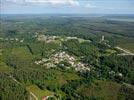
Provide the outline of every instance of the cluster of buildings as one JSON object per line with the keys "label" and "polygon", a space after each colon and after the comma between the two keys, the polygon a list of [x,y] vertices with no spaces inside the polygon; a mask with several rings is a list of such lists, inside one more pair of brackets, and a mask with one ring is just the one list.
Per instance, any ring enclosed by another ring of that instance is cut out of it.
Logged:
{"label": "cluster of buildings", "polygon": [[54,42],[56,40],[57,36],[46,36],[42,34],[36,33],[35,37],[36,37],[38,41],[46,42],[47,43]]}
{"label": "cluster of buildings", "polygon": [[[70,64],[70,67],[65,66],[66,65],[62,65],[64,66],[67,68],[73,67],[76,71],[78,71],[89,70],[90,72],[90,67],[89,69],[88,65],[78,61],[76,58],[70,55],[65,52],[59,52],[55,54],[50,57],[49,59],[43,58],[41,60],[35,61],[35,64],[45,66],[48,68],[57,67],[57,66],[60,62],[65,61]],[[43,34],[35,33],[35,39],[36,37],[38,41],[46,42],[47,43],[54,42],[58,39],[60,38],[62,42],[62,40],[63,39],[58,36],[46,36]],[[70,39],[78,39],[80,41],[84,41],[84,39],[80,39],[76,37],[66,37],[63,41],[66,41]],[[90,41],[89,39],[88,41]]]}
{"label": "cluster of buildings", "polygon": [[110,70],[109,75],[114,75],[112,76],[118,75],[119,77],[123,77],[123,74],[118,72],[112,71],[111,72]]}
{"label": "cluster of buildings", "polygon": [[77,60],[75,57],[71,56],[65,52],[59,52],[53,55],[48,59],[46,59],[44,58],[38,61],[35,61],[35,64],[40,65],[46,66],[48,68],[56,67],[60,62],[65,61],[66,61],[71,65],[70,68],[72,67],[77,71],[82,71],[86,70],[90,71],[90,69],[87,64],[82,63],[78,61]]}
{"label": "cluster of buildings", "polygon": [[0,40],[5,41],[14,41],[23,43],[24,41],[24,39],[12,38],[0,38]]}
{"label": "cluster of buildings", "polygon": [[35,37],[36,37],[38,41],[47,42],[45,43],[53,42],[58,39],[60,39],[62,41],[66,41],[72,39],[76,39],[80,42],[83,42],[87,41],[88,42],[92,42],[90,40],[86,40],[81,38],[75,37],[67,37],[53,36],[47,36],[43,34],[35,33]]}
{"label": "cluster of buildings", "polygon": [[75,37],[67,37],[66,36],[65,41],[72,39],[77,39],[80,43],[83,42],[92,42],[90,40],[86,40],[81,38]]}

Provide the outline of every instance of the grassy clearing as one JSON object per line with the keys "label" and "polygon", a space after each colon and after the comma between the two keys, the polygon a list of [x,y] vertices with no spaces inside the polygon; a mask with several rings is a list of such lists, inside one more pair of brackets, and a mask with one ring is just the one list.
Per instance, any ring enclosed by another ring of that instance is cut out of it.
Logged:
{"label": "grassy clearing", "polygon": [[106,52],[111,54],[116,53],[116,51],[111,49],[107,49]]}
{"label": "grassy clearing", "polygon": [[82,79],[75,73],[64,73],[64,78],[67,80],[77,80]]}
{"label": "grassy clearing", "polygon": [[118,39],[117,40],[117,45],[132,52],[134,53],[134,39],[132,38],[126,38],[128,37],[124,38],[126,37],[122,37]]}
{"label": "grassy clearing", "polygon": [[0,72],[9,73],[13,71],[13,69],[5,64],[5,63],[0,61]]}
{"label": "grassy clearing", "polygon": [[34,85],[31,85],[27,87],[27,89],[30,93],[31,91],[39,100],[43,99],[41,98],[45,96],[49,96],[53,95],[53,92],[48,91],[50,90],[44,89],[46,90],[41,90],[38,86]]}
{"label": "grassy clearing", "polygon": [[57,84],[61,86],[67,83],[67,80],[78,80],[82,78],[78,76],[77,73],[72,72],[74,73],[70,72],[62,72],[58,70],[52,70],[51,69],[52,73],[54,73],[55,78],[53,79],[48,79],[50,80],[45,82],[49,85],[52,85],[53,83]]}
{"label": "grassy clearing", "polygon": [[107,49],[104,51],[105,52],[100,55],[103,56],[110,56],[112,54],[116,53],[117,51],[113,49]]}
{"label": "grassy clearing", "polygon": [[102,98],[104,98],[104,100],[117,100],[118,93],[121,86],[120,84],[114,82],[108,81],[96,81],[93,85],[89,86],[82,86],[77,89],[78,93],[79,93],[86,96],[96,96]]}
{"label": "grassy clearing", "polygon": [[103,55],[108,56],[117,52],[116,50],[111,49],[106,49],[105,52],[105,54]]}
{"label": "grassy clearing", "polygon": [[12,54],[17,57],[21,58],[23,61],[23,59],[27,60],[31,60],[32,59],[32,55],[27,48],[28,47],[20,47],[16,48],[13,48],[12,50]]}
{"label": "grassy clearing", "polygon": [[60,79],[61,81],[61,79],[66,81],[67,80],[78,80],[82,78],[78,76],[77,73],[73,72],[63,72],[56,70],[58,71],[55,71],[57,79]]}
{"label": "grassy clearing", "polygon": [[133,53],[134,53],[134,43],[126,43],[124,44],[119,44],[120,47],[128,50]]}

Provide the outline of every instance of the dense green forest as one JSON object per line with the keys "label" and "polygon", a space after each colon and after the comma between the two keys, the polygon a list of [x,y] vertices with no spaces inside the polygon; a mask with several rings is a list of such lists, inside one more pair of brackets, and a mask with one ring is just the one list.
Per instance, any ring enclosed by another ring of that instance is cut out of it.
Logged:
{"label": "dense green forest", "polygon": [[[66,17],[58,16],[39,15],[33,16],[29,15],[3,15],[0,21],[1,26],[0,31],[0,100],[42,100],[43,97],[47,97],[48,100],[134,100],[134,54],[133,56],[134,48],[134,23],[132,22],[112,20],[108,19],[110,16],[98,17],[78,17],[70,16]],[[117,46],[124,48],[129,51],[129,53],[117,48]],[[106,39],[102,39],[104,35]]]}

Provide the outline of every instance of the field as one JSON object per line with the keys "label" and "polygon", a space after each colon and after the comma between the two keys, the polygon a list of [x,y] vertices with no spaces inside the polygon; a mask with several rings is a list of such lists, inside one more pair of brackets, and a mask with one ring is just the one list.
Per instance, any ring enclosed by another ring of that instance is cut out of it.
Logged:
{"label": "field", "polygon": [[120,84],[110,81],[96,81],[95,83],[90,86],[83,86],[79,87],[77,91],[79,91],[77,92],[86,96],[95,96],[101,98],[105,98],[105,100],[119,100],[117,99],[119,90],[121,86]]}
{"label": "field", "polygon": [[50,90],[44,89],[46,90],[41,90],[40,88],[35,85],[30,85],[32,86],[28,86],[27,89],[30,93],[31,92],[40,100],[44,97],[51,96],[53,95],[53,92],[48,91]]}
{"label": "field", "polygon": [[132,38],[126,38],[122,37],[123,38],[119,38],[117,41],[117,45],[132,52],[134,53],[134,39]]}
{"label": "field", "polygon": [[5,64],[5,63],[0,61],[0,72],[9,73],[13,71],[13,69]]}
{"label": "field", "polygon": [[19,58],[17,59],[28,60],[32,60],[32,55],[28,49],[27,47],[20,47],[18,48],[13,48],[11,54],[17,57]]}

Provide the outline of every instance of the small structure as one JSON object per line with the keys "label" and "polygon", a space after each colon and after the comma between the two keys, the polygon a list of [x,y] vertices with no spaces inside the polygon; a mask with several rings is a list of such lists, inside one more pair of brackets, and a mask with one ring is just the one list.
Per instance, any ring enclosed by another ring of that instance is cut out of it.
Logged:
{"label": "small structure", "polygon": [[104,40],[105,42],[105,36],[103,35],[100,40],[100,42],[101,44]]}
{"label": "small structure", "polygon": [[41,99],[43,100],[47,100],[48,98],[49,97],[45,96]]}
{"label": "small structure", "polygon": [[105,39],[104,35],[103,34],[101,41],[104,41]]}
{"label": "small structure", "polygon": [[124,75],[122,73],[118,73],[118,76],[122,77]]}
{"label": "small structure", "polygon": [[48,100],[49,97],[52,97],[50,96],[45,96],[41,99],[44,100]]}

